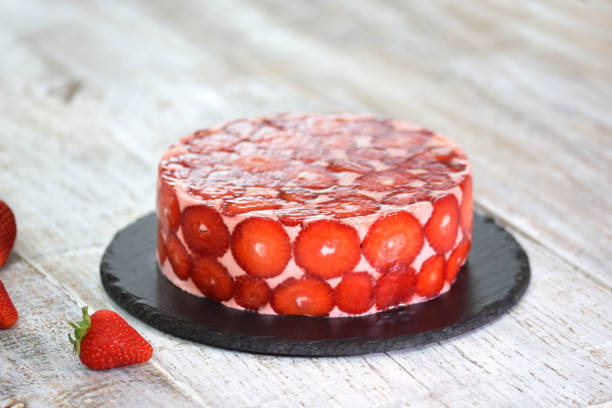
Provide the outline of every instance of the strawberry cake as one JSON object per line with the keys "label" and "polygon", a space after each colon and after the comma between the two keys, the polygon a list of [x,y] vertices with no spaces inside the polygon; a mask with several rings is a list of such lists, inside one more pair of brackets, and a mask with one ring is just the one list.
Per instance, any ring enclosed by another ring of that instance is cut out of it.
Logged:
{"label": "strawberry cake", "polygon": [[157,260],[162,273],[183,291],[219,302],[227,307],[267,314],[340,317],[371,314],[431,299],[449,290],[469,254],[472,231],[472,184],[470,163],[459,146],[443,136],[406,122],[351,114],[280,114],[230,122],[199,131],[182,139],[162,155],[158,175],[157,215],[158,219]]}

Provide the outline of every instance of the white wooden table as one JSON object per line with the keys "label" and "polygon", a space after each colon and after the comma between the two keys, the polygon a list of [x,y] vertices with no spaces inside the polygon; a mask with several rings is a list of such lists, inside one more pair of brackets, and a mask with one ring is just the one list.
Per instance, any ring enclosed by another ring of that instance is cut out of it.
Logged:
{"label": "white wooden table", "polygon": [[[464,406],[570,407],[602,404],[612,398],[612,3],[601,0],[438,2],[312,1],[107,1],[0,1],[0,196],[15,210],[19,228],[18,242],[8,265],[0,274],[22,316],[14,328],[0,333],[0,406],[116,406],[415,407]],[[458,338],[414,350],[345,358],[283,358],[226,351],[177,339],[154,330],[120,310],[103,291],[98,274],[100,256],[116,230],[153,209],[156,166],[162,151],[172,142],[198,128],[225,120],[280,111],[357,111],[414,121],[445,134],[462,144],[474,164],[475,198],[479,210],[491,214],[512,232],[529,253],[533,276],[526,296],[510,313],[484,328]],[[119,310],[155,347],[153,359],[142,365],[101,372],[88,371],[71,353],[66,320],[77,319],[82,304]]]}

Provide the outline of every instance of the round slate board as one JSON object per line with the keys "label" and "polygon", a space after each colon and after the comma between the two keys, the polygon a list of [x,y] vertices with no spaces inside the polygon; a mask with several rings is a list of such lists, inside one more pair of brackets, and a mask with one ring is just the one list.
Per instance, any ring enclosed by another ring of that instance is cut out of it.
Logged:
{"label": "round slate board", "polygon": [[520,299],[528,286],[530,271],[527,255],[513,237],[491,219],[475,214],[472,250],[468,262],[459,273],[458,280],[447,293],[431,301],[363,317],[333,318],[261,315],[256,313],[228,308],[218,303],[185,293],[172,284],[158,269],[155,256],[157,231],[156,218],[152,212],[118,232],[109,245],[102,259],[101,277],[104,288],[112,299],[131,314],[161,331],[197,342],[229,349],[259,353],[299,356],[333,356],[354,355],[416,347],[450,338],[482,326],[503,314]]}

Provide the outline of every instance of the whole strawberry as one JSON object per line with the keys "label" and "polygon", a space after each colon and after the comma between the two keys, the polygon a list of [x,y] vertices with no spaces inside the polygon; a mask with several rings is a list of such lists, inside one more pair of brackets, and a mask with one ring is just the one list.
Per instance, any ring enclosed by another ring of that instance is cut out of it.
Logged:
{"label": "whole strawberry", "polygon": [[83,320],[77,323],[70,323],[75,330],[75,338],[68,336],[74,347],[74,352],[79,355],[82,363],[91,369],[97,370],[106,369],[145,362],[152,356],[152,346],[133,328],[120,316],[115,312],[108,310],[100,310],[89,316],[87,306],[82,308]]}
{"label": "whole strawberry", "polygon": [[17,233],[17,229],[14,215],[12,211],[6,203],[0,200],[0,267],[2,267],[6,262],[13,247]]}
{"label": "whole strawberry", "polygon": [[8,329],[16,323],[18,319],[18,313],[11,300],[2,281],[0,281],[0,329]]}

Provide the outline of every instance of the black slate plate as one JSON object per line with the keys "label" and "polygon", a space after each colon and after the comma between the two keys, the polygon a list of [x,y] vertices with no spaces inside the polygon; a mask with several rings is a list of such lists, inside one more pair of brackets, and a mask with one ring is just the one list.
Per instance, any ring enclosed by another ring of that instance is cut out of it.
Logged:
{"label": "black slate plate", "polygon": [[520,298],[528,286],[530,271],[527,255],[513,237],[490,218],[475,214],[472,248],[468,263],[460,272],[457,281],[448,292],[434,300],[395,310],[362,317],[346,318],[332,318],[260,315],[252,312],[231,309],[212,301],[185,293],[176,287],[158,271],[155,258],[156,242],[156,216],[151,213],[120,230],[109,244],[101,263],[101,278],[105,289],[111,298],[131,314],[161,331],[200,343],[236,350],[258,353],[301,356],[336,356],[361,354],[411,348],[450,338],[484,325],[508,311]]}

